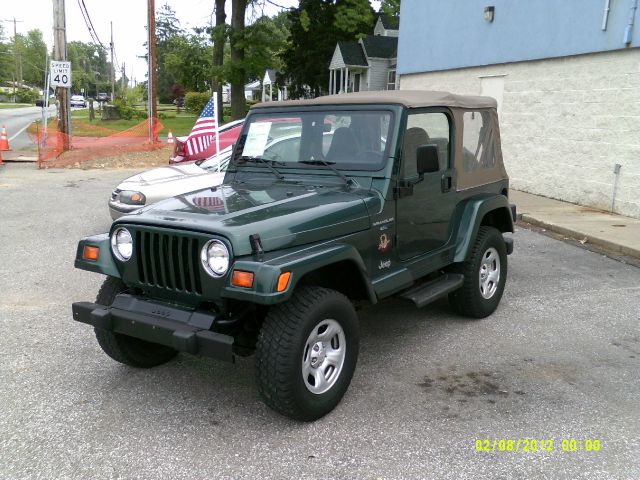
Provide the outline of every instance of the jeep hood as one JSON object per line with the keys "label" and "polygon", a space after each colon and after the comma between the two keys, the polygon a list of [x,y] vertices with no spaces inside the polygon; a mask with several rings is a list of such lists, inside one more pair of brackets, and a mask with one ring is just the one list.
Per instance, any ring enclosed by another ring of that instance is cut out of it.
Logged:
{"label": "jeep hood", "polygon": [[364,189],[349,189],[344,186],[307,186],[294,184],[278,183],[266,186],[260,186],[234,183],[221,185],[177,196],[142,209],[135,214],[123,217],[116,223],[130,223],[204,232],[226,237],[232,244],[235,256],[251,254],[249,235],[259,234],[264,250],[270,251],[329,239],[368,229],[370,225],[370,218],[366,204],[377,199],[377,194]]}

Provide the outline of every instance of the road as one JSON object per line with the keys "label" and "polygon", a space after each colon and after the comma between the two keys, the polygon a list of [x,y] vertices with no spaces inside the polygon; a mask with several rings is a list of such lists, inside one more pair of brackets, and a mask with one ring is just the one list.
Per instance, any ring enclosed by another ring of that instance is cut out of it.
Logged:
{"label": "road", "polygon": [[[201,479],[208,478],[287,479],[395,479],[418,478],[457,479],[640,479],[640,269],[527,230],[517,230],[515,252],[509,259],[509,278],[502,304],[493,316],[477,321],[456,317],[444,301],[420,310],[396,298],[359,312],[361,321],[361,353],[352,385],[337,410],[315,423],[301,424],[281,417],[264,406],[255,387],[252,358],[232,364],[184,355],[166,365],[148,370],[136,370],[114,363],[101,352],[89,327],[71,321],[70,302],[95,298],[102,276],[72,268],[78,238],[108,230],[107,198],[114,185],[132,171],[35,170],[32,166],[13,164],[0,168],[0,356],[0,477],[4,479]],[[553,451],[503,452],[475,452],[476,439],[524,439],[554,440]],[[600,440],[601,451],[562,451],[562,440]]]}
{"label": "road", "polygon": [[[33,106],[35,107],[14,108],[6,109],[0,109],[0,125],[5,125],[11,150],[21,150],[29,148],[35,148],[35,144],[31,140],[26,131],[27,127],[34,121],[42,118],[42,108]],[[49,116],[55,116],[56,112],[55,106],[49,106]]]}

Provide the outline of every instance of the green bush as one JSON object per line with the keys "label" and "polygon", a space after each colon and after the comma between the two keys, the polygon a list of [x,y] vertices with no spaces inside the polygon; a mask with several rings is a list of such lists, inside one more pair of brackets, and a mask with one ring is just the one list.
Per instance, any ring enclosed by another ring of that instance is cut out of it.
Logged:
{"label": "green bush", "polygon": [[113,103],[120,118],[128,120],[133,119],[135,114],[134,112],[134,108],[128,105],[126,101],[119,98],[116,98]]}
{"label": "green bush", "polygon": [[120,118],[128,120],[134,119],[146,119],[147,115],[146,111],[140,110],[132,106],[125,100],[117,98],[113,103],[120,117]]}
{"label": "green bush", "polygon": [[186,92],[184,99],[184,106],[187,111],[194,114],[199,115],[207,104],[211,97],[210,93],[206,92],[201,93],[199,92]]}
{"label": "green bush", "polygon": [[19,103],[26,103],[33,104],[41,97],[36,91],[29,89],[25,88],[21,88],[16,91],[16,101]]}

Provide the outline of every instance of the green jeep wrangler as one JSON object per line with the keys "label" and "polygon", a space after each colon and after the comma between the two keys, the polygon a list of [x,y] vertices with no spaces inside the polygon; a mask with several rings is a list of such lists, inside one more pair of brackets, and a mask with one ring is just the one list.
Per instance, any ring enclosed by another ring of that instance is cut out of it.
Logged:
{"label": "green jeep wrangler", "polygon": [[441,92],[415,91],[389,91],[338,95],[309,100],[262,103],[251,108],[237,142],[223,184],[169,199],[114,221],[109,233],[84,238],[78,245],[75,267],[107,275],[95,302],[73,303],[73,319],[92,325],[102,350],[118,362],[142,368],[160,365],[182,352],[233,361],[235,355],[255,355],[257,385],[266,405],[293,419],[314,420],[330,412],[341,401],[355,370],[359,346],[357,306],[376,303],[389,296],[401,296],[421,307],[446,295],[455,311],[478,319],[492,314],[500,302],[507,277],[507,255],[513,251],[512,237],[502,235],[513,230],[515,206],[508,204],[508,179],[502,160],[496,103],[492,98],[460,96]]}

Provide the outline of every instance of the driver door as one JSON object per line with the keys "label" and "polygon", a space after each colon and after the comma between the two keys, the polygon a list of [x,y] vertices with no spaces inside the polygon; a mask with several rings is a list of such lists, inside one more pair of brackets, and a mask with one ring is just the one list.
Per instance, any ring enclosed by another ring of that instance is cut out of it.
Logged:
{"label": "driver door", "polygon": [[[421,111],[409,114],[403,137],[399,186],[396,190],[397,248],[400,260],[406,260],[435,250],[445,245],[449,236],[449,224],[455,205],[453,182],[451,131],[452,116],[445,110]],[[440,170],[436,172],[425,173],[421,181],[417,169],[417,150],[420,145],[434,144],[438,146]]]}

